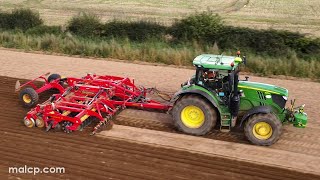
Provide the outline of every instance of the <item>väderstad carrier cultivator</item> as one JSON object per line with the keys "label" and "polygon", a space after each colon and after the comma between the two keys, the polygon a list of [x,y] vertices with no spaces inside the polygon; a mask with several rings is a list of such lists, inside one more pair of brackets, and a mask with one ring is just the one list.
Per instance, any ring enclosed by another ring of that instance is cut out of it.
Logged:
{"label": "v\u00e4derstad carrier cultivator", "polygon": [[[291,101],[291,106],[286,109],[285,105],[288,98],[288,90],[277,86],[249,81],[247,76],[245,80],[239,80],[239,65],[246,61],[245,57],[240,58],[240,53],[235,56],[229,56],[205,54],[196,57],[193,62],[196,69],[195,75],[181,85],[181,89],[171,97],[161,93],[153,88],[138,87],[128,78],[112,76],[87,75],[82,78],[61,78],[58,74],[53,74],[46,78],[47,74],[39,77],[21,86],[16,83],[16,91],[20,91],[20,98],[24,105],[28,107],[37,106],[28,112],[23,123],[28,127],[45,127],[47,131],[51,129],[61,129],[67,133],[77,130],[81,130],[92,122],[97,122],[91,134],[95,134],[102,127],[111,127],[113,117],[126,107],[157,110],[172,113],[173,123],[177,129],[185,133],[195,135],[204,135],[210,132],[215,126],[219,126],[222,132],[229,132],[232,128],[242,127],[245,135],[250,142],[257,145],[271,145],[277,141],[281,134],[283,124],[290,123],[299,128],[304,128],[307,123],[307,116],[304,112],[304,106],[294,107],[295,101]],[[50,89],[57,89],[59,93],[52,95],[50,99],[41,104],[36,105],[38,100],[38,94]],[[147,98],[147,93],[155,92],[168,101],[164,103]],[[34,85],[34,81],[42,79],[46,82],[39,89]]]}
{"label": "v\u00e4derstad carrier cultivator", "polygon": [[82,78],[62,78],[58,75],[54,74],[54,79],[50,78],[44,79],[44,75],[38,78],[45,80],[45,84],[41,87],[37,89],[33,82],[38,79],[36,79],[21,86],[17,85],[17,90],[22,87],[31,84],[33,88],[26,88],[20,92],[20,98],[25,106],[33,106],[38,100],[38,94],[49,89],[56,89],[60,92],[51,96],[48,100],[29,111],[24,119],[24,124],[28,127],[46,127],[47,132],[51,129],[62,129],[64,132],[69,133],[76,130],[81,130],[90,124],[95,121],[96,125],[91,133],[94,134],[103,126],[112,126],[112,122],[111,119],[122,110],[127,107],[134,107],[150,109],[155,109],[167,111],[171,106],[152,100],[146,98],[146,94],[152,92],[159,92],[155,89],[151,88],[147,89],[142,87],[136,87],[132,81],[128,78],[124,78],[113,76],[102,76],[89,74]]}

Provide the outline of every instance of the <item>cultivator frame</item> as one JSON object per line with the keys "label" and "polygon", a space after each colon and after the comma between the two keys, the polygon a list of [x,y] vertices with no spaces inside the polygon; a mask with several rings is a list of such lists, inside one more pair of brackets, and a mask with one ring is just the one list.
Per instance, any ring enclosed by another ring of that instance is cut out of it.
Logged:
{"label": "cultivator frame", "polygon": [[157,90],[153,88],[136,87],[133,80],[127,78],[104,75],[104,76],[88,74],[84,77],[80,78],[75,78],[71,77],[67,78],[60,78],[49,82],[43,75],[21,86],[16,86],[16,90],[29,84],[33,84],[34,81],[40,78],[46,80],[43,86],[39,88],[33,87],[37,93],[54,88],[59,90],[59,94],[53,94],[48,100],[41,104],[39,104],[34,108],[29,111],[24,119],[24,124],[28,127],[46,127],[47,132],[51,129],[62,129],[64,132],[69,133],[76,130],[81,130],[92,122],[98,121],[91,134],[95,134],[101,127],[112,126],[112,118],[117,114],[127,107],[131,107],[167,111],[172,107],[169,103],[163,103],[147,98],[147,94]]}

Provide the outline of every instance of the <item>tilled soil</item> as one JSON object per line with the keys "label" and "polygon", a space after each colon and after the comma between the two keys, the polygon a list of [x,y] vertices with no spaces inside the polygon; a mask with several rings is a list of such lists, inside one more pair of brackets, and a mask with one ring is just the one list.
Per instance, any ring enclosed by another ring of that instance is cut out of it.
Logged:
{"label": "tilled soil", "polygon": [[[275,144],[267,148],[277,149],[302,154],[306,154],[314,156],[319,157],[320,149],[320,133],[319,128],[315,127],[308,127],[305,129],[300,129],[296,128],[291,125],[284,125],[283,129],[283,133],[279,141]],[[140,110],[128,109],[118,115],[115,122],[118,124],[143,128],[165,131],[169,132],[180,133],[175,130],[171,122],[171,116],[167,114],[160,113],[154,112],[147,112]],[[221,132],[217,130],[213,130],[210,134],[204,136],[204,138],[208,138],[213,139],[239,143],[249,144],[244,135],[241,129],[237,130],[226,133]]]}
{"label": "tilled soil", "polygon": [[[60,132],[44,132],[44,130],[36,128],[26,128],[21,122],[28,109],[23,108],[19,102],[17,95],[13,90],[16,79],[5,77],[0,77],[0,108],[2,112],[1,124],[0,129],[1,137],[0,155],[1,169],[0,173],[1,179],[17,179],[21,178],[26,179],[50,179],[54,178],[85,179],[217,179],[215,178],[231,179],[320,179],[317,176],[301,172],[297,172],[279,168],[236,161],[220,158],[207,156],[189,152],[145,145],[137,144],[93,136],[89,136],[87,131],[83,132],[76,132],[72,134],[67,134]],[[117,124],[121,124],[174,132],[169,115],[155,112],[147,112],[141,113],[140,110],[125,110],[116,121]],[[278,145],[271,147],[276,148],[297,151],[303,151],[303,153],[311,154],[319,152],[319,144],[315,143],[319,140],[307,141],[309,135],[302,133],[291,133],[289,128]],[[8,167],[13,166],[25,166],[23,165],[41,167],[65,167],[67,173],[63,174],[41,174],[37,175],[15,174],[8,174]],[[214,132],[206,138],[213,138],[230,141],[238,141],[246,143],[241,133],[237,132],[228,134]],[[303,139],[292,145],[294,138]],[[41,101],[49,97],[47,95],[41,95]],[[310,130],[315,135],[317,135],[315,128]]]}

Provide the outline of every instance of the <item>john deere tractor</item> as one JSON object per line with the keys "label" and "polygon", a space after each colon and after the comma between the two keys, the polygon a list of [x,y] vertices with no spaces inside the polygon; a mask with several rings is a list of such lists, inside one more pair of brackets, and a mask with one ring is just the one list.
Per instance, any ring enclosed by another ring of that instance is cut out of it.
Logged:
{"label": "john deere tractor", "polygon": [[232,128],[239,127],[244,128],[244,132],[247,139],[253,144],[266,146],[274,144],[280,137],[282,130],[282,125],[287,122],[292,123],[295,127],[304,128],[307,122],[307,115],[303,111],[304,105],[294,108],[294,100],[291,104],[290,108],[284,108],[288,98],[288,90],[278,86],[254,82],[250,82],[248,77],[244,80],[239,80],[239,71],[240,64],[245,64],[246,60],[244,55],[241,59],[240,53],[235,56],[229,56],[205,54],[199,56],[194,59],[193,64],[196,68],[195,75],[186,82],[181,85],[181,89],[174,95],[173,99],[174,105],[172,111],[175,126],[182,132],[194,135],[204,135],[211,131],[217,124],[222,132],[229,132]]}

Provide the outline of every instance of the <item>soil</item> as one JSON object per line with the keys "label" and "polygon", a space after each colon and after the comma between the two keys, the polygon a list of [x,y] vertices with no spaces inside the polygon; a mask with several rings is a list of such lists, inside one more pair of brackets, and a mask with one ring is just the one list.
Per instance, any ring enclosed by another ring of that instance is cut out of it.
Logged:
{"label": "soil", "polygon": [[[225,159],[217,157],[212,157],[185,151],[150,146],[94,136],[89,136],[87,131],[83,132],[76,132],[72,134],[67,134],[60,132],[46,132],[42,129],[36,128],[26,128],[21,122],[28,109],[22,107],[16,95],[12,90],[17,79],[5,77],[0,77],[1,86],[0,87],[0,106],[2,113],[0,130],[1,136],[0,157],[1,166],[0,177],[11,179],[36,179],[51,178],[76,179],[80,178],[93,179],[201,179],[212,179],[216,178],[231,179],[299,179],[303,178],[314,179],[320,178],[315,175],[293,171],[285,169]],[[67,173],[63,174],[41,174],[35,175],[25,174],[8,174],[8,167],[19,167],[25,165],[32,167],[65,167]],[[165,122],[153,125],[149,124],[145,124],[143,120],[132,121],[129,119],[123,123],[128,125],[139,126],[143,124],[149,128],[158,128],[165,131],[172,131],[171,126],[166,126]],[[124,116],[130,116],[136,113],[141,113],[136,110],[128,110],[115,122],[119,123]],[[154,116],[153,112],[147,112],[149,118]],[[41,101],[46,99],[49,95],[42,95]],[[232,139],[232,135],[224,140]]]}
{"label": "soil", "polygon": [[[98,74],[107,74],[134,77],[137,83],[150,87],[154,86],[171,94],[179,88],[179,83],[184,81],[193,74],[192,70],[175,68],[162,66],[160,67],[127,63],[35,54],[0,50],[1,75],[0,80],[0,108],[2,112],[0,131],[2,137],[0,141],[0,152],[1,156],[0,177],[14,179],[41,179],[45,177],[49,179],[62,178],[76,179],[74,178],[98,179],[106,178],[113,179],[211,179],[215,178],[232,179],[319,179],[320,177],[304,172],[294,171],[277,167],[267,166],[262,162],[258,164],[218,157],[204,155],[183,150],[171,149],[156,146],[139,144],[126,141],[107,138],[101,138],[97,136],[89,136],[87,132],[76,132],[68,135],[61,132],[51,132],[45,133],[42,129],[34,128],[26,128],[21,122],[28,109],[23,108],[19,102],[18,97],[14,92],[15,78],[30,79],[50,71],[69,76],[83,76],[86,72],[94,72]],[[284,80],[256,77],[252,76],[249,80],[279,85],[288,88],[291,96],[299,98],[298,103],[306,103],[305,109],[309,117],[308,127],[304,129],[298,129],[291,126],[285,126],[283,135],[277,143],[269,148],[273,150],[285,151],[318,159],[320,151],[320,122],[318,109],[320,109],[319,98],[315,93],[320,92],[320,83],[307,81]],[[170,115],[162,113],[128,109],[119,114],[115,122],[117,124],[169,132],[177,133],[172,125]],[[48,166],[62,166],[66,168],[66,174],[43,174],[34,176],[22,174],[8,174],[8,166],[24,166],[24,165],[41,167]],[[204,137],[197,137],[226,141],[234,143],[248,144],[241,131],[237,131],[229,133],[221,133],[215,130],[210,134]],[[48,94],[44,94],[40,97],[42,101],[48,98]]]}

